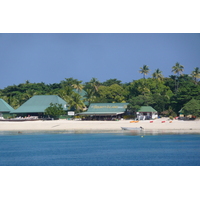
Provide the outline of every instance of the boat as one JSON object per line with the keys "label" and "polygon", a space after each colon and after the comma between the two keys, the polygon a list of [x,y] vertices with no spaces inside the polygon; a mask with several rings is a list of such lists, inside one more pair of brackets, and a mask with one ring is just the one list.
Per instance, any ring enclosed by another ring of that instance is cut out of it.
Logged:
{"label": "boat", "polygon": [[140,126],[141,127],[121,127],[123,131],[124,130],[143,130],[144,128]]}

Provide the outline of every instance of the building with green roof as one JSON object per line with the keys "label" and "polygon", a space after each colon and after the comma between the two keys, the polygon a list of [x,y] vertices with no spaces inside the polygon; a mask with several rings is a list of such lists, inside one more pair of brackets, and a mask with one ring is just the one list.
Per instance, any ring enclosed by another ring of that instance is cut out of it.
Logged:
{"label": "building with green roof", "polygon": [[0,118],[7,118],[12,115],[10,113],[15,110],[13,109],[15,108],[13,108],[7,103],[2,99],[0,99]]}
{"label": "building with green roof", "polygon": [[108,119],[117,118],[121,118],[125,112],[126,112],[128,103],[91,103],[87,111],[85,112],[80,113],[77,115],[86,116],[88,117],[86,118],[95,119]]}
{"label": "building with green roof", "polygon": [[43,116],[45,111],[45,109],[49,107],[51,103],[56,104],[62,104],[63,110],[67,111],[68,110],[67,106],[67,102],[63,100],[63,99],[56,95],[36,95],[34,96],[28,100],[18,108],[15,110],[11,112],[11,113],[23,116],[29,116],[27,115],[38,116]]}
{"label": "building with green roof", "polygon": [[158,114],[156,110],[150,106],[141,106],[139,110],[137,112],[137,117],[139,120],[152,119],[158,118]]}

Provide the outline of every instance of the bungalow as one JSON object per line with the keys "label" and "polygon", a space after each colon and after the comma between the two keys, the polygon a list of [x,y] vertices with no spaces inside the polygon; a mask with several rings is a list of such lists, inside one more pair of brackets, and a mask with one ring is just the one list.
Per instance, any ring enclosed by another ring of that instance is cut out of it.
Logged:
{"label": "bungalow", "polygon": [[156,110],[150,106],[141,106],[139,110],[138,110],[136,114],[137,114],[137,116],[138,120],[153,119],[158,118],[158,114]]}
{"label": "bungalow", "polygon": [[55,103],[62,104],[63,109],[66,111],[67,111],[67,103],[62,99],[59,96],[55,95],[36,95],[32,97],[23,104],[20,107],[10,113],[16,114],[19,116],[29,116],[27,115],[33,116],[37,116],[41,117],[44,116],[45,109],[49,107],[51,102],[52,103],[55,104]]}
{"label": "bungalow", "polygon": [[96,120],[106,120],[119,119],[123,117],[123,115],[126,111],[128,103],[92,103],[89,107],[87,111],[86,112],[78,113],[78,115],[83,116],[85,116],[85,119]]}
{"label": "bungalow", "polygon": [[7,118],[12,115],[10,113],[15,110],[7,103],[2,99],[0,99],[0,119]]}

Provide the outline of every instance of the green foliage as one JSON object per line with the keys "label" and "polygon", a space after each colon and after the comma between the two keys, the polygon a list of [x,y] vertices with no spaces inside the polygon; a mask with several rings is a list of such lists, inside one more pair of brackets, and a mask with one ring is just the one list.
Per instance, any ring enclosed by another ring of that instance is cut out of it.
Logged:
{"label": "green foliage", "polygon": [[197,67],[193,70],[195,71],[192,71],[191,76],[194,80],[195,82],[195,84],[197,84],[199,79],[200,79],[200,71],[199,67]]}
{"label": "green foliage", "polygon": [[101,84],[98,80],[99,79],[93,78],[89,81],[91,82],[86,82],[85,85],[84,89],[86,89],[84,90],[90,89],[94,95],[97,95],[98,93],[98,89]]}
{"label": "green foliage", "polygon": [[170,117],[170,116],[174,118],[177,116],[175,112],[170,108],[169,109],[162,112],[160,113],[165,117]]}
{"label": "green foliage", "polygon": [[93,89],[88,88],[86,89],[85,90],[86,94],[84,96],[85,99],[84,100],[88,102],[88,107],[91,103],[95,102],[96,98],[96,97],[95,93]]}
{"label": "green foliage", "polygon": [[134,110],[136,105],[143,106],[148,105],[154,107],[158,112],[162,112],[163,110],[167,109],[170,103],[170,99],[173,95],[173,94],[169,87],[164,84],[164,81],[159,81],[156,79],[149,78],[147,79],[142,79],[132,82],[132,83],[129,87],[130,94],[129,103],[132,104],[132,109]]}
{"label": "green foliage", "polygon": [[82,81],[72,78],[66,78],[59,83],[48,84],[42,83],[33,83],[26,81],[18,85],[12,85],[0,90],[0,98],[4,99],[9,104],[16,109],[33,96],[36,95],[58,95],[70,105],[69,109],[75,110],[79,112],[85,109],[85,105],[89,105],[91,103],[113,103],[128,102],[130,111],[136,110],[141,106],[147,105],[151,106],[161,114],[164,111],[172,109],[173,113],[168,113],[168,116],[178,115],[178,113],[191,99],[200,100],[200,84],[199,80],[200,75],[199,68],[194,68],[190,75],[183,74],[184,67],[177,62],[172,68],[172,70],[175,74],[168,77],[163,77],[161,72],[158,68],[152,73],[152,78],[144,78],[149,72],[149,67],[145,65],[140,68],[140,73],[144,74],[143,78],[127,83],[123,83],[119,80],[115,79],[109,79],[102,83],[96,78],[92,78],[90,81],[83,84]]}
{"label": "green foliage", "polygon": [[62,107],[62,104],[57,104],[57,103],[55,104],[51,103],[49,107],[45,109],[45,115],[47,115],[55,119],[58,119],[60,115],[64,115],[65,113],[65,112]]}
{"label": "green foliage", "polygon": [[82,81],[80,81],[71,77],[72,78],[65,78],[65,80],[61,81],[61,85],[63,88],[67,86],[70,87],[73,85],[78,85],[82,83]]}
{"label": "green foliage", "polygon": [[174,80],[175,84],[175,92],[176,94],[179,88],[179,80],[180,76],[183,72],[184,70],[184,66],[179,64],[178,61],[172,68],[172,72],[175,72],[173,73],[178,75],[174,77],[176,78]]}
{"label": "green foliage", "polygon": [[110,86],[100,86],[99,89],[99,97],[100,95],[99,101],[101,102],[105,100],[107,101],[105,102],[116,103],[120,103],[124,101],[125,101],[124,94],[125,96],[126,91],[121,86],[117,84],[114,84]]}
{"label": "green foliage", "polygon": [[68,88],[66,91],[64,90],[61,91],[63,92],[61,98],[63,98],[63,100],[65,100],[69,105],[69,109],[71,110],[75,110],[77,112],[83,111],[85,108],[86,107],[83,101],[83,97],[79,94],[73,91],[70,91]]}
{"label": "green foliage", "polygon": [[121,85],[121,81],[116,79],[110,79],[108,80],[107,80],[101,84],[104,86],[110,86],[114,84]]}
{"label": "green foliage", "polygon": [[198,117],[200,117],[200,100],[197,100],[193,99],[191,100],[187,103],[185,104],[181,111],[183,114],[187,116],[188,115],[192,115]]}
{"label": "green foliage", "polygon": [[154,73],[152,75],[153,78],[159,80],[157,81],[162,81],[164,77],[163,77],[162,73],[163,72],[158,69],[156,69]]}
{"label": "green foliage", "polygon": [[178,75],[178,76],[183,73],[184,69],[184,66],[183,65],[179,65],[181,64],[177,62],[172,68],[172,72],[175,72],[173,73]]}
{"label": "green foliage", "polygon": [[148,66],[147,65],[143,65],[143,67],[140,67],[140,71],[139,71],[142,75],[143,73],[143,77],[145,80],[145,76],[148,74],[150,70]]}
{"label": "green foliage", "polygon": [[172,120],[175,118],[173,116],[169,116],[169,119]]}
{"label": "green foliage", "polygon": [[164,95],[156,93],[157,94],[153,94],[152,97],[154,102],[152,102],[154,103],[150,105],[159,112],[159,113],[165,110],[169,106],[170,100],[169,96],[168,95]]}

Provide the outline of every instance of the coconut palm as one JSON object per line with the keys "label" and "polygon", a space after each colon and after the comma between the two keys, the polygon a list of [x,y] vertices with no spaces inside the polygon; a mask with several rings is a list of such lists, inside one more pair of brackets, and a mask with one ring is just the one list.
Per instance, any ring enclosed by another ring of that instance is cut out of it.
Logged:
{"label": "coconut palm", "polygon": [[141,81],[139,81],[139,84],[137,88],[138,92],[143,95],[149,95],[151,93],[150,88],[149,88],[146,80],[141,79]]}
{"label": "coconut palm", "polygon": [[67,86],[72,87],[72,85],[78,85],[82,83],[83,82],[73,78],[64,78],[66,79],[60,82],[60,83],[63,88]]}
{"label": "coconut palm", "polygon": [[[179,65],[181,64],[177,62],[175,65],[175,66],[172,67],[172,72],[175,72],[173,73],[178,75],[176,76],[179,76],[183,73],[184,69],[184,66],[183,65]],[[176,77],[175,80],[175,92],[179,91],[178,90],[179,82],[178,77]]]}
{"label": "coconut palm", "polygon": [[98,92],[98,88],[100,85],[100,83],[96,78],[92,78],[89,83],[91,83],[89,84],[93,87],[91,88],[94,88],[95,92]]}
{"label": "coconut palm", "polygon": [[23,97],[26,101],[32,97],[33,96],[37,94],[37,92],[33,89],[30,89],[26,90],[26,91],[23,95]]}
{"label": "coconut palm", "polygon": [[84,96],[85,99],[83,100],[88,101],[89,105],[93,102],[95,101],[96,97],[94,94],[94,90],[89,88],[85,90],[86,92],[86,94]]}
{"label": "coconut palm", "polygon": [[26,79],[25,84],[29,84],[30,82],[31,81],[27,80]]}
{"label": "coconut palm", "polygon": [[163,77],[162,73],[163,72],[158,69],[156,69],[154,73],[152,75],[153,78],[158,80],[161,81],[162,81],[164,77]]}
{"label": "coconut palm", "polygon": [[71,96],[73,92],[71,87],[69,86],[68,86],[64,87],[64,88],[59,90],[58,92],[57,90],[57,93],[60,97],[64,99],[70,97]]}
{"label": "coconut palm", "polygon": [[75,109],[76,112],[79,112],[85,110],[86,107],[84,103],[81,99],[82,99],[82,96],[77,93],[74,92],[70,98],[66,99],[68,104],[69,104],[69,105],[71,109]]}
{"label": "coconut palm", "polygon": [[195,71],[192,71],[191,75],[193,79],[194,77],[195,84],[197,84],[198,80],[200,77],[200,71],[199,67],[197,67],[193,70]]}
{"label": "coconut palm", "polygon": [[183,73],[184,69],[184,66],[183,65],[179,65],[181,64],[177,62],[175,65],[175,66],[172,67],[172,72],[173,72],[179,76],[179,75]]}
{"label": "coconut palm", "polygon": [[79,92],[81,92],[83,88],[83,85],[80,83],[76,83],[78,84],[73,84],[72,87]]}
{"label": "coconut palm", "polygon": [[142,75],[143,73],[143,77],[145,80],[145,77],[149,72],[150,71],[148,66],[147,65],[143,65],[143,67],[140,67],[140,71],[139,71]]}

